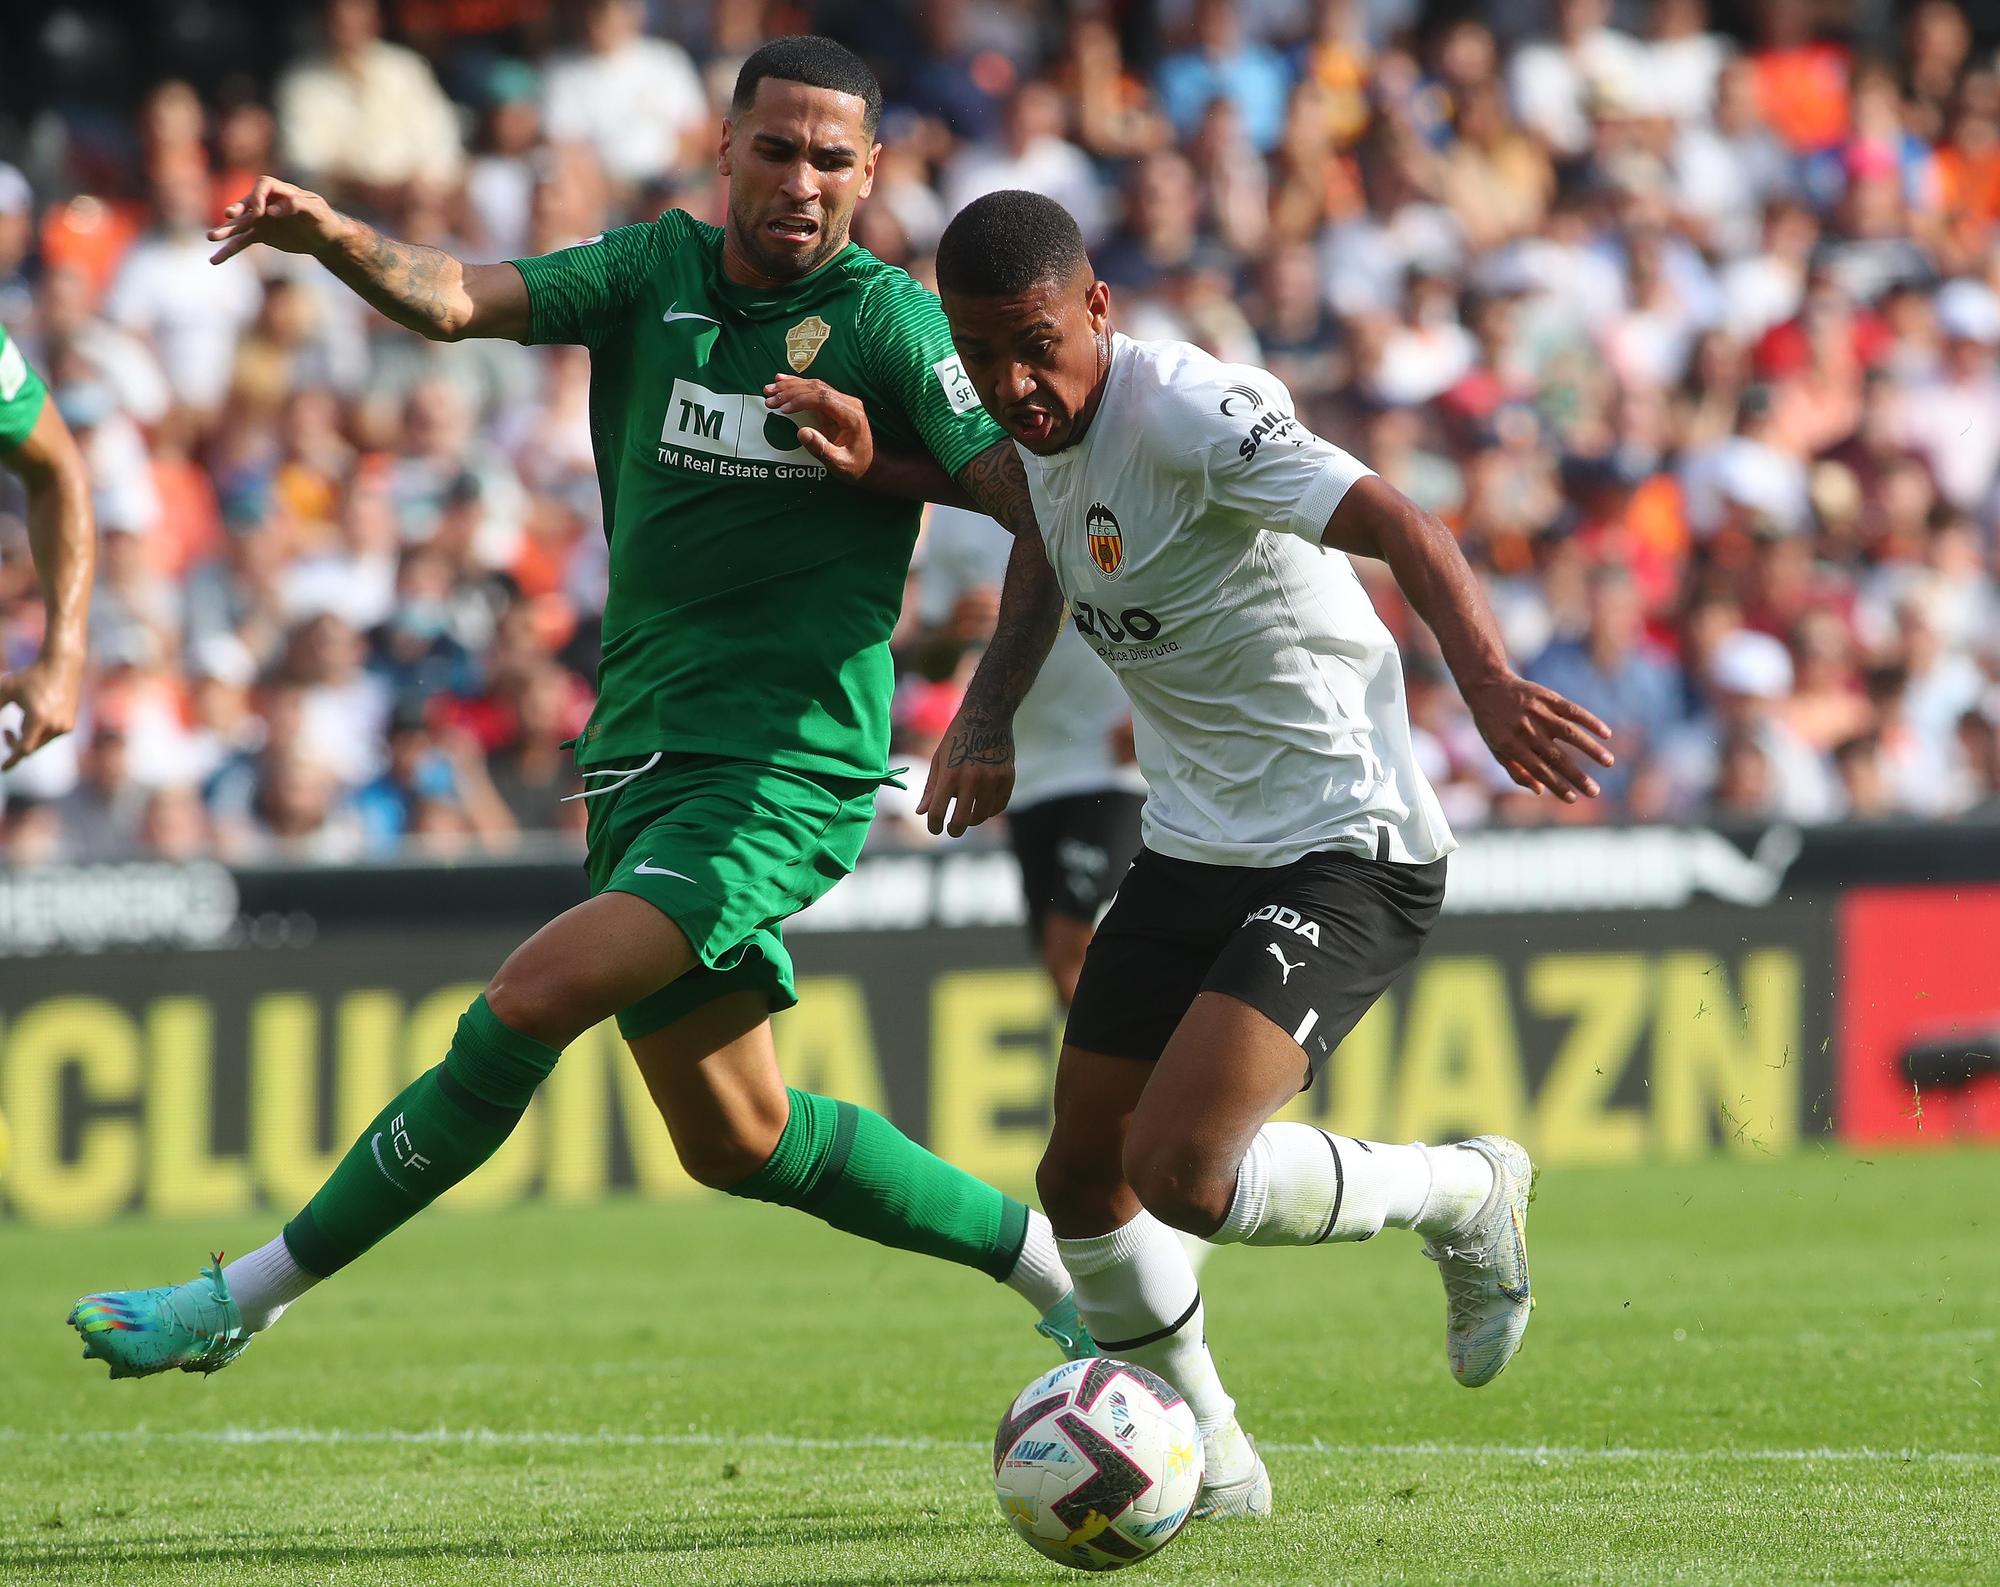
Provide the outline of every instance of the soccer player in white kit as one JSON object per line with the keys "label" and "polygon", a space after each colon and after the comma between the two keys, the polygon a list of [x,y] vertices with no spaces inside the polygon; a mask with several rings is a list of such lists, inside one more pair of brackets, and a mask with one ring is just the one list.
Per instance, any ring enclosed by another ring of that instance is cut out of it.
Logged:
{"label": "soccer player in white kit", "polygon": [[1141,851],[1090,946],[1067,1024],[1039,1189],[1098,1349],[1157,1371],[1187,1398],[1203,1431],[1206,1468],[1197,1514],[1264,1514],[1272,1507],[1269,1474],[1238,1422],[1205,1343],[1201,1294],[1176,1229],[1219,1243],[1294,1245],[1365,1240],[1387,1226],[1417,1231],[1445,1281],[1449,1367],[1467,1387],[1491,1382],[1517,1350],[1532,1307],[1524,1230],[1533,1166],[1519,1144],[1495,1135],[1447,1146],[1362,1142],[1270,1118],[1315,1072],[1372,1003],[1415,959],[1440,909],[1451,833],[1412,752],[1399,655],[1347,558],[1379,556],[1433,632],[1485,741],[1519,785],[1569,801],[1599,791],[1582,762],[1612,765],[1604,723],[1513,670],[1478,584],[1448,530],[1346,453],[1306,430],[1279,380],[1177,342],[1138,342],[1112,333],[1109,288],[1093,276],[1075,222],[1049,198],[1012,190],[980,198],[953,219],[938,247],[938,281],[964,374],[1021,452],[1045,546],[1078,630],[1120,679],[1133,706],[1136,751],[1149,788]]}

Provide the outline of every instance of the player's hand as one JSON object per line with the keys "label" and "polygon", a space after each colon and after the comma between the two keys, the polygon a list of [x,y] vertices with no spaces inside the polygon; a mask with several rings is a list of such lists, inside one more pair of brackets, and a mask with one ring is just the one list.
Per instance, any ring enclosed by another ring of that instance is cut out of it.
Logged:
{"label": "player's hand", "polygon": [[962,706],[934,754],[924,791],[915,811],[926,818],[930,833],[948,832],[953,838],[1005,810],[1015,781],[1014,746],[1010,723],[996,721],[983,709]]}
{"label": "player's hand", "polygon": [[873,466],[876,448],[863,402],[818,380],[782,374],[764,388],[767,409],[798,419],[798,442],[834,474],[858,485]]}
{"label": "player's hand", "polygon": [[226,207],[222,222],[207,233],[208,239],[224,244],[211,257],[211,264],[220,264],[258,242],[288,253],[313,254],[332,241],[339,231],[342,219],[320,195],[269,176],[260,176],[244,198]]}
{"label": "player's hand", "polygon": [[1609,768],[1616,760],[1602,741],[1611,737],[1611,729],[1593,714],[1554,691],[1509,672],[1469,692],[1466,697],[1474,722],[1492,753],[1517,784],[1536,794],[1551,793],[1567,803],[1600,794],[1598,783],[1577,763],[1579,757]]}
{"label": "player's hand", "polygon": [[81,656],[72,660],[44,657],[13,674],[0,674],[0,704],[18,704],[22,718],[19,726],[0,735],[4,742],[4,760],[0,760],[0,771],[7,771],[51,741],[73,729],[79,708],[83,668]]}

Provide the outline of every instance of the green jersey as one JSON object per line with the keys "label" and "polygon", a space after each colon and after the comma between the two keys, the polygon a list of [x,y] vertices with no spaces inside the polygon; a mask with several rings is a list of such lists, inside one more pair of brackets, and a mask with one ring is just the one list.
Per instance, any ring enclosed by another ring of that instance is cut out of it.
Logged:
{"label": "green jersey", "polygon": [[718,755],[836,776],[877,777],[886,773],[893,671],[887,643],[898,615],[922,508],[838,483],[797,441],[795,423],[764,408],[763,387],[780,373],[801,372],[863,399],[879,446],[926,450],[952,475],[1004,434],[984,413],[953,352],[940,301],[905,273],[852,244],[806,279],[774,291],[742,287],[722,274],[722,230],[675,211],[547,256],[516,261],[531,300],[531,342],[583,343],[593,353],[590,416],[610,557],[597,707],[578,747],[586,766],[664,751]]}
{"label": "green jersey", "polygon": [[25,442],[36,424],[46,399],[46,389],[4,327],[0,325],[0,445],[13,450]]}

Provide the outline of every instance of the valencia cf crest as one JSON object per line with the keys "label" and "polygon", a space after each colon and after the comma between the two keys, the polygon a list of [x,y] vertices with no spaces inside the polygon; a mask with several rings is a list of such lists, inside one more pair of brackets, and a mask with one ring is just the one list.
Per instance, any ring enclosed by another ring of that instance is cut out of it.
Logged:
{"label": "valencia cf crest", "polygon": [[1093,563],[1106,579],[1115,579],[1123,566],[1123,547],[1120,527],[1112,511],[1102,503],[1092,503],[1086,518],[1088,546]]}
{"label": "valencia cf crest", "polygon": [[831,327],[822,317],[815,315],[802,321],[787,332],[785,338],[788,361],[795,372],[802,373],[809,367],[831,334]]}

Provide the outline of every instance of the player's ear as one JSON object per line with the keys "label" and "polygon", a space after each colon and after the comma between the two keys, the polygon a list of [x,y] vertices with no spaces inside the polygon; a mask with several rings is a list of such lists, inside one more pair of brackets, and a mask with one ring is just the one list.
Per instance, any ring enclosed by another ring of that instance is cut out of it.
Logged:
{"label": "player's ear", "polygon": [[1109,327],[1110,289],[1108,283],[1101,280],[1093,280],[1087,292],[1085,302],[1093,335],[1101,334]]}
{"label": "player's ear", "polygon": [[871,193],[878,159],[883,146],[880,142],[871,145],[862,169],[860,184],[857,193],[857,202],[868,197]]}
{"label": "player's ear", "polygon": [[722,127],[717,159],[718,174],[724,177],[731,176],[731,155],[733,126],[731,121],[724,120]]}

